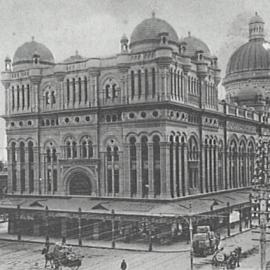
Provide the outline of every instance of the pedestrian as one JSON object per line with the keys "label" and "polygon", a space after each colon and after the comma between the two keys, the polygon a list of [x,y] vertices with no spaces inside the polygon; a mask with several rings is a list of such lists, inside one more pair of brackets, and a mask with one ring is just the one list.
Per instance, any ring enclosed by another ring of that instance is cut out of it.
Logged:
{"label": "pedestrian", "polygon": [[127,268],[127,264],[124,258],[121,263],[121,267],[120,265],[121,270],[126,270]]}

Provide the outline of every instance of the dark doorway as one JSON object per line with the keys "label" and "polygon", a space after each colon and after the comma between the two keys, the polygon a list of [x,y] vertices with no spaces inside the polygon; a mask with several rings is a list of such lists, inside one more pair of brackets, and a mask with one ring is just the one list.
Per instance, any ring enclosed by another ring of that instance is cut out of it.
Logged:
{"label": "dark doorway", "polygon": [[92,191],[91,187],[90,180],[85,174],[81,173],[76,173],[71,176],[71,180],[69,182],[69,194],[72,195],[91,195]]}

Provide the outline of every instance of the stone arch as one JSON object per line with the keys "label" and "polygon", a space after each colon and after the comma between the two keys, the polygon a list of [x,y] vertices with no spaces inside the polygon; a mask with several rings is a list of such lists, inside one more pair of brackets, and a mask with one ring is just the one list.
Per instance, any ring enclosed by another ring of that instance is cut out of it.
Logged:
{"label": "stone arch", "polygon": [[96,194],[97,192],[96,178],[92,171],[88,168],[86,168],[81,166],[77,166],[69,169],[64,175],[64,180],[65,194],[70,195],[86,195],[88,196]]}

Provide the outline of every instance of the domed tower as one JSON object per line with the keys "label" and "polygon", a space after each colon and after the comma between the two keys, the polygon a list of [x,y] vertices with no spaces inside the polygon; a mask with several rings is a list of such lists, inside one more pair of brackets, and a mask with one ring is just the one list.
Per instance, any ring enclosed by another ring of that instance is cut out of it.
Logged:
{"label": "domed tower", "polygon": [[228,102],[236,102],[240,105],[245,105],[250,107],[254,107],[258,110],[264,110],[269,107],[270,87],[270,43],[265,40],[264,27],[264,21],[256,12],[255,16],[250,19],[249,24],[249,41],[237,49],[231,56],[227,65],[226,74],[223,82],[226,92],[226,98]]}
{"label": "domed tower", "polygon": [[132,53],[136,53],[136,52],[152,50],[157,48],[161,46],[165,46],[171,48],[175,52],[179,53],[179,40],[178,36],[176,32],[171,25],[164,20],[155,17],[155,13],[152,13],[152,17],[148,19],[144,20],[139,24],[137,25],[131,35],[130,42],[130,49]]}
{"label": "domed tower", "polygon": [[24,43],[24,44],[17,49],[15,53],[13,58],[13,62],[12,66],[14,71],[17,71],[37,66],[41,68],[44,67],[49,67],[54,65],[54,58],[52,52],[44,45],[35,41],[32,37],[32,41]]}

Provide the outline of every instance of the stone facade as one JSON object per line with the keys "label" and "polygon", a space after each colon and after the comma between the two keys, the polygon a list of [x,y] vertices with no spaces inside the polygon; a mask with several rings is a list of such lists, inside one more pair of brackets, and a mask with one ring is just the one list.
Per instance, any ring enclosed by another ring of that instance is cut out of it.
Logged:
{"label": "stone facade", "polygon": [[[33,54],[33,60],[26,59],[18,53],[12,68],[10,59],[6,59],[6,69],[2,74],[2,81],[5,87],[6,111],[4,116],[6,123],[8,158],[8,192],[13,194],[52,195],[82,195],[104,197],[163,199],[178,198],[195,194],[208,193],[250,186],[254,165],[255,141],[258,135],[259,127],[268,123],[268,116],[250,109],[219,102],[217,86],[220,81],[220,73],[215,56],[195,48],[200,41],[196,38],[196,44],[188,44],[185,40],[176,43],[175,32],[171,41],[172,33],[166,22],[154,17],[145,21],[154,27],[160,26],[162,31],[149,40],[140,40],[139,30],[134,31],[130,45],[126,36],[121,39],[121,52],[110,58],[84,58],[77,54],[60,63],[47,62],[40,50]],[[25,45],[30,51],[38,42],[32,41],[30,50],[27,42]],[[193,45],[193,51],[188,48]]]}

